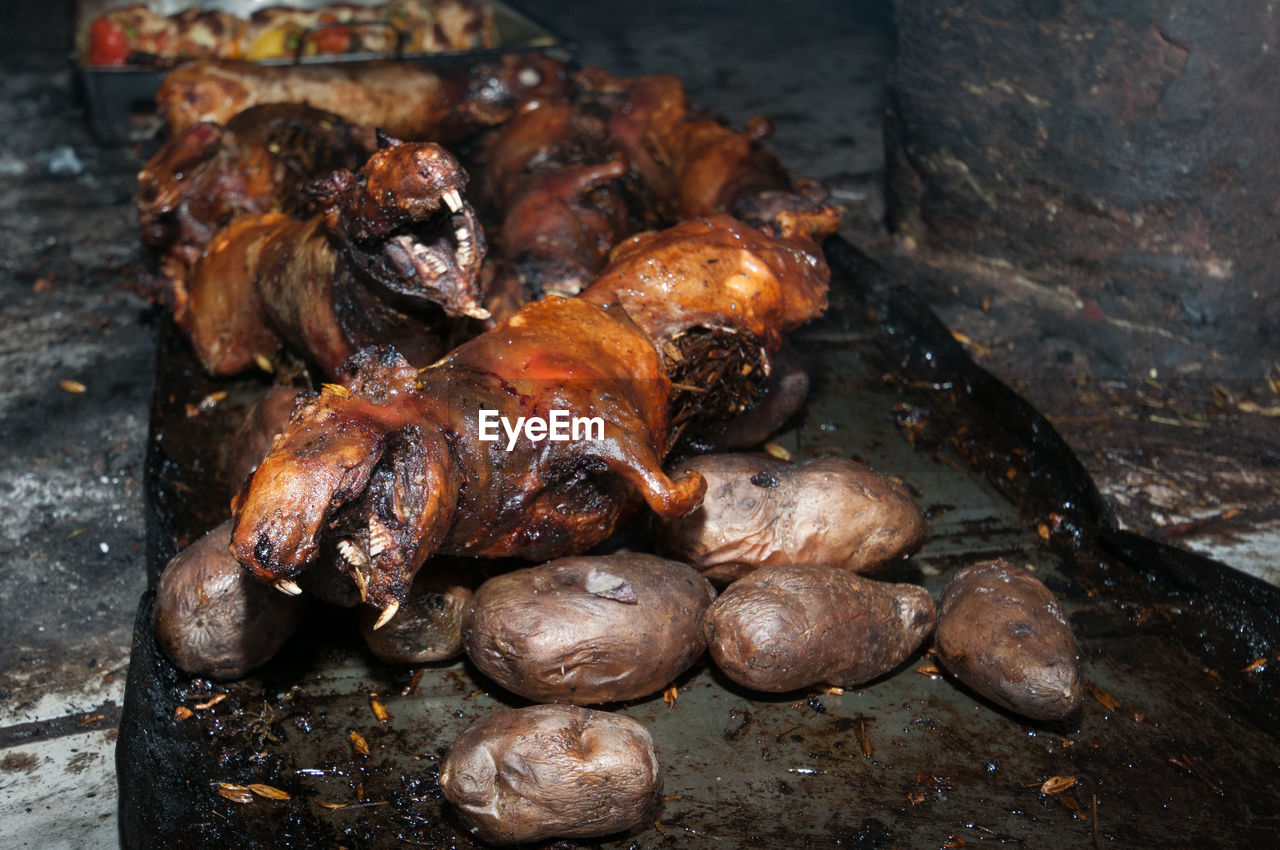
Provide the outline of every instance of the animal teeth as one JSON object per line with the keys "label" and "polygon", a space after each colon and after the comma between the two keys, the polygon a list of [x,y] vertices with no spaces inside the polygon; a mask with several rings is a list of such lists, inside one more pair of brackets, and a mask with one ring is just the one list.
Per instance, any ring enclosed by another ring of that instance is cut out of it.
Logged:
{"label": "animal teeth", "polygon": [[302,592],[301,588],[293,581],[285,579],[281,579],[274,583],[274,587],[281,592],[289,596],[299,596]]}
{"label": "animal teeth", "polygon": [[445,274],[449,270],[444,261],[434,254],[426,253],[421,256],[423,261],[427,265],[434,274],[439,275]]}
{"label": "animal teeth", "polygon": [[407,496],[404,483],[401,479],[397,478],[394,482],[392,490],[392,508],[396,518],[403,525],[406,521],[407,510],[405,504],[407,500]]}
{"label": "animal teeth", "polygon": [[376,556],[389,549],[394,545],[394,540],[389,530],[377,517],[371,517],[369,523],[370,546],[368,551],[370,556]]}
{"label": "animal teeth", "polygon": [[377,630],[383,626],[394,617],[397,612],[399,607],[399,603],[392,601],[383,611],[373,626],[373,630]]}
{"label": "animal teeth", "polygon": [[471,236],[469,229],[465,227],[459,227],[455,229],[455,235],[459,245],[466,244],[470,244]]}
{"label": "animal teeth", "polygon": [[337,549],[340,555],[348,562],[355,566],[363,566],[368,564],[368,557],[364,550],[357,544],[349,540],[343,540],[338,543]]}
{"label": "animal teeth", "polygon": [[353,570],[353,579],[355,582],[362,602],[366,601],[367,597],[367,580],[363,573],[358,567]]}
{"label": "animal teeth", "polygon": [[459,193],[457,189],[451,189],[443,194],[443,199],[451,212],[458,213],[462,208],[462,201]]}

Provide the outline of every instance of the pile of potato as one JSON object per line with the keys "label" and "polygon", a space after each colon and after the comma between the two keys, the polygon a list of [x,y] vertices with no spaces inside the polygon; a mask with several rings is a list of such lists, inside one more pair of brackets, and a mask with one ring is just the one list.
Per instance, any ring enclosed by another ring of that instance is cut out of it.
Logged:
{"label": "pile of potato", "polygon": [[[933,634],[938,660],[960,681],[998,705],[1036,720],[1063,720],[1080,707],[1082,684],[1074,635],[1052,592],[1027,571],[998,560],[962,569],[947,586],[938,605],[922,586],[878,581],[864,576],[915,551],[925,535],[925,521],[904,487],[849,459],[827,458],[791,463],[754,455],[705,455],[682,464],[708,479],[702,508],[681,519],[654,521],[654,542],[666,557],[635,553],[566,558],[492,577],[472,591],[457,573],[424,569],[399,614],[379,631],[363,616],[363,633],[376,656],[391,663],[420,663],[466,653],[480,671],[506,690],[543,705],[494,713],[470,726],[450,747],[439,775],[442,792],[481,839],[501,844],[612,834],[646,821],[661,793],[661,772],[650,735],[634,719],[584,707],[642,698],[662,691],[707,651],[724,674],[748,689],[777,694],[818,685],[859,686],[896,670]],[[278,647],[283,623],[298,619],[296,602],[250,580],[226,553],[227,528],[221,527],[173,561],[160,581],[156,623],[161,646],[180,667],[202,675],[236,677],[263,660],[263,640]],[[173,592],[181,582],[204,582],[208,593]],[[212,599],[202,610],[178,609],[181,600]]]}

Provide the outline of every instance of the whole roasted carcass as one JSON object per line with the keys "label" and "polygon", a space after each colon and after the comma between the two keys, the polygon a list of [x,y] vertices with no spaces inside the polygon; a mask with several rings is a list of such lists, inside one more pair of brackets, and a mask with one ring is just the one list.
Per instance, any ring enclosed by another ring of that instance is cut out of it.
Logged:
{"label": "whole roasted carcass", "polygon": [[276,103],[248,108],[223,124],[199,122],[172,137],[140,170],[135,201],[143,240],[156,250],[166,285],[182,288],[190,271],[211,242],[215,233],[240,215],[282,212],[301,219],[317,214],[319,197],[312,190],[314,181],[339,169],[356,170],[362,166],[376,147],[374,130],[349,123],[336,115],[301,104]]}
{"label": "whole roasted carcass", "polygon": [[447,315],[486,319],[477,283],[486,243],[473,211],[462,197],[467,177],[451,154],[434,144],[384,142],[359,172],[335,171],[318,187],[317,214],[300,220],[283,212],[241,215],[217,233],[191,271],[185,287],[175,287],[174,318],[190,338],[202,365],[212,374],[233,374],[271,357],[286,343],[305,356],[324,375],[335,375],[343,362],[362,347],[377,343],[395,344],[418,363],[429,363],[445,351],[447,330],[437,326]]}
{"label": "whole roasted carcass", "polygon": [[[160,253],[165,286],[158,299],[171,306],[206,369],[221,376],[267,362],[285,345],[329,377],[364,344],[391,343],[415,365],[426,365],[475,329],[446,317],[506,319],[524,303],[549,294],[575,295],[596,277],[620,239],[675,217],[726,211],[771,227],[790,206],[813,206],[805,183],[793,187],[754,129],[744,134],[690,113],[680,82],[668,77],[621,79],[587,68],[565,82],[563,68],[549,59],[505,59],[486,74],[474,68],[437,92],[454,108],[434,116],[431,127],[446,135],[509,118],[483,146],[484,195],[497,216],[498,261],[481,268],[486,244],[464,195],[466,180],[456,161],[437,147],[376,154],[352,176],[372,151],[374,133],[333,114],[295,103],[253,106],[221,125],[205,122],[188,126],[151,159],[140,175],[137,202],[144,236]],[[184,68],[165,83],[199,101],[234,77],[240,103],[306,95],[316,81],[308,69],[247,69],[214,63]],[[345,77],[349,112],[377,122],[388,119],[376,67]],[[714,336],[699,331],[680,343],[704,365],[722,350]],[[439,214],[442,199],[457,206]]]}
{"label": "whole roasted carcass", "polygon": [[551,95],[563,89],[567,77],[564,64],[538,53],[505,56],[492,61],[437,71],[420,64],[389,61],[354,63],[348,66],[316,65],[269,66],[248,62],[205,60],[182,66],[166,76],[156,95],[157,103],[172,133],[181,133],[197,122],[225,123],[237,114],[261,103],[299,103],[334,113],[355,124],[378,128],[398,137],[412,140],[453,141],[481,127],[496,125],[510,118],[513,108],[527,97]]}
{"label": "whole roasted carcass", "polygon": [[723,212],[754,220],[771,218],[776,196],[810,195],[821,201],[821,187],[801,182],[795,187],[774,155],[759,143],[772,129],[760,118],[742,133],[715,120],[694,114],[680,80],[671,76],[614,77],[596,68],[578,70],[568,91],[559,97],[530,98],[509,121],[493,131],[482,160],[488,196],[501,214],[501,226],[495,242],[502,261],[486,285],[486,303],[494,314],[505,318],[517,304],[551,293],[573,295],[589,284],[603,267],[612,248],[624,237],[657,225]]}
{"label": "whole roasted carcass", "polygon": [[[527,305],[505,324],[462,345],[442,361],[420,372],[391,348],[367,349],[347,363],[339,385],[306,397],[234,504],[233,553],[260,578],[287,592],[297,592],[296,578],[328,542],[366,600],[392,617],[419,567],[434,552],[541,559],[582,551],[604,539],[641,498],[661,516],[680,516],[697,506],[705,483],[696,474],[673,480],[661,468],[671,438],[672,374],[689,374],[680,341],[699,330],[732,336],[761,358],[715,380],[731,384],[767,368],[766,352],[777,347],[784,333],[824,310],[828,271],[817,244],[836,227],[836,215],[828,208],[810,206],[783,214],[775,236],[723,215],[691,221],[660,233],[640,235],[620,248],[615,261],[577,298],[552,297]],[[557,419],[586,423],[580,434],[554,440]]]}

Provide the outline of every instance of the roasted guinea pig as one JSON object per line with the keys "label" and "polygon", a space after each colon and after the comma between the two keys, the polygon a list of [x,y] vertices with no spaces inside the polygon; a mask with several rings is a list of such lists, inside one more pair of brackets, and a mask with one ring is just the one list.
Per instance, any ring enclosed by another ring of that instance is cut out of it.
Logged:
{"label": "roasted guinea pig", "polygon": [[667,76],[617,78],[592,67],[575,73],[570,91],[561,96],[530,99],[508,123],[492,131],[482,158],[487,198],[500,212],[501,224],[495,246],[501,261],[486,281],[486,304],[505,319],[519,303],[549,294],[573,295],[585,287],[604,266],[611,250],[625,237],[664,223],[728,212],[754,224],[776,221],[779,213],[820,209],[826,192],[814,182],[792,182],[775,157],[758,142],[770,131],[766,121],[755,119],[746,132],[737,132],[717,121],[693,114],[679,79]]}
{"label": "roasted guinea pig", "polygon": [[226,123],[233,116],[255,105],[271,103],[304,103],[336,114],[355,124],[377,128],[404,139],[441,142],[456,140],[480,128],[498,124],[510,118],[513,108],[527,97],[545,96],[562,91],[567,81],[564,64],[540,54],[525,53],[453,69],[434,70],[422,64],[390,61],[353,63],[344,67],[311,64],[271,66],[245,62],[204,60],[185,65],[166,75],[155,98],[171,132],[178,135],[197,122]]}
{"label": "roasted guinea pig", "polygon": [[321,194],[321,213],[303,220],[279,212],[240,216],[218,233],[192,271],[187,287],[176,289],[175,320],[190,338],[201,362],[212,375],[233,374],[271,357],[286,343],[327,375],[335,375],[343,362],[366,344],[395,343],[420,366],[435,360],[446,348],[442,323],[448,315],[485,319],[477,280],[486,245],[473,210],[462,198],[467,176],[452,155],[435,144],[385,142],[359,172],[336,171],[326,179]]}
{"label": "roasted guinea pig", "polygon": [[[421,373],[390,348],[366,349],[348,363],[341,387],[331,387],[302,403],[290,424],[234,503],[237,525],[232,551],[263,580],[290,581],[317,553],[322,535],[339,536],[338,551],[373,605],[394,614],[419,566],[435,551],[467,555],[548,558],[583,550],[606,537],[639,493],[659,514],[678,515],[693,508],[702,494],[702,480],[695,476],[673,481],[662,472],[669,384],[653,346],[620,310],[609,311],[581,300],[554,297],[525,306],[510,322],[459,347],[445,360]],[[602,420],[600,439],[544,441],[485,439],[480,419],[487,411],[514,423],[525,417],[550,418],[553,409]]]}
{"label": "roasted guinea pig", "polygon": [[792,183],[778,159],[759,142],[772,133],[772,126],[763,118],[752,119],[746,131],[738,132],[718,121],[695,113],[679,78],[668,75],[655,75],[615,80],[597,71],[588,84],[607,90],[620,90],[625,93],[626,108],[615,111],[611,118],[611,135],[654,193],[665,218],[675,221],[718,213],[738,214],[737,206],[764,192],[792,190]]}
{"label": "roasted guinea pig", "polygon": [[333,114],[301,104],[277,103],[250,108],[234,116],[224,125],[207,122],[196,123],[167,141],[147,162],[139,174],[135,200],[143,239],[157,251],[165,278],[180,286],[217,231],[239,215],[284,212],[303,219],[319,212],[317,194],[311,190],[314,181],[340,169],[357,170],[376,148],[374,131],[351,124]]}
{"label": "roasted guinea pig", "polygon": [[[670,442],[671,370],[680,371],[679,336],[702,326],[744,338],[744,349],[761,352],[778,347],[783,332],[825,308],[826,268],[809,229],[784,239],[763,235],[726,216],[690,222],[636,243],[577,299],[553,297],[527,305],[505,324],[460,346],[448,358],[420,372],[389,348],[366,350],[347,364],[340,385],[307,399],[235,502],[234,552],[261,580],[290,582],[316,554],[323,538],[335,539],[349,570],[359,570],[368,601],[392,617],[418,568],[432,552],[544,559],[583,551],[604,539],[641,498],[660,516],[680,516],[698,506],[705,483],[695,474],[672,480],[661,469]],[[600,420],[598,438],[555,441],[525,428],[523,437],[484,439],[485,423],[551,422],[557,410],[578,421]],[[715,380],[738,381],[739,371]]]}

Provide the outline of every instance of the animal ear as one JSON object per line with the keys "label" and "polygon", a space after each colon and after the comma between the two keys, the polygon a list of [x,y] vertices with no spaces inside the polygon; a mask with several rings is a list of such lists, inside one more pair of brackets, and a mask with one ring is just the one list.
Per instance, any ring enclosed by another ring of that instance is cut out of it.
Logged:
{"label": "animal ear", "polygon": [[316,180],[308,186],[308,190],[317,205],[321,207],[328,207],[336,203],[339,196],[355,184],[355,175],[347,169],[340,169]]}
{"label": "animal ear", "polygon": [[375,132],[378,150],[382,150],[395,147],[401,145],[403,142],[381,129],[376,129]]}

